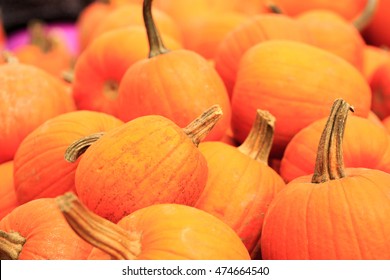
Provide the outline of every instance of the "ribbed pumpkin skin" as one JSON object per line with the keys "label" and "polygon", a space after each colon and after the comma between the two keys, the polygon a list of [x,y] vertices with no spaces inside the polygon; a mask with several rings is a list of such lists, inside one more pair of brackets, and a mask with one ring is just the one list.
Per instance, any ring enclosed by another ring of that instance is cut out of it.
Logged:
{"label": "ribbed pumpkin skin", "polygon": [[[120,220],[118,225],[130,232],[139,235],[141,246],[141,252],[136,259],[151,260],[249,260],[250,258],[247,250],[235,232],[227,225],[213,216],[205,212],[198,209],[182,205],[172,204],[160,204],[143,208]],[[95,248],[87,259],[110,259],[109,255]]]}
{"label": "ribbed pumpkin skin", "polygon": [[352,24],[336,13],[325,10],[316,10],[312,11],[308,11],[299,15],[296,19],[304,25],[309,32],[312,39],[312,44],[323,49],[331,52],[341,57],[356,67],[360,71],[362,71],[363,63],[363,51],[365,46],[365,42],[357,29]]}
{"label": "ribbed pumpkin skin", "polygon": [[26,241],[19,256],[18,260],[79,260],[86,259],[92,248],[90,244],[81,239],[71,228],[60,211],[56,203],[54,198],[42,198],[24,204],[17,207],[0,221],[0,230],[8,232],[13,231],[17,232],[26,239]]}
{"label": "ribbed pumpkin skin", "polygon": [[76,173],[76,190],[81,201],[90,209],[97,214],[110,220],[116,222],[124,216],[138,209],[156,203],[175,203],[193,205],[200,195],[206,183],[207,177],[207,164],[205,159],[187,135],[176,125],[172,121],[160,116],[146,116],[138,118],[110,131],[88,149],[80,161]]}
{"label": "ribbed pumpkin skin", "polygon": [[[85,110],[93,110],[118,116],[118,95],[117,88],[124,74],[128,68],[137,61],[145,58],[148,53],[148,43],[145,28],[138,26],[134,26],[115,30],[103,34],[92,42],[88,47],[78,58],[75,66],[74,73],[75,80],[72,84],[72,93],[78,109]],[[181,45],[169,37],[165,37],[165,41],[167,46],[173,49],[181,48]]]}
{"label": "ribbed pumpkin skin", "polygon": [[329,181],[321,184],[311,184],[311,176],[300,177],[288,184],[286,188],[279,193],[271,204],[265,218],[261,245],[263,259],[330,259],[334,260],[341,259],[347,260],[354,259],[380,259],[384,260],[390,258],[390,206],[389,202],[390,196],[390,174],[376,170],[346,168],[346,178]]}
{"label": "ribbed pumpkin skin", "polygon": [[351,20],[355,18],[363,9],[365,5],[367,0],[347,0],[339,1],[317,0],[309,0],[305,1],[295,0],[274,0],[273,2],[283,10],[283,12],[290,16],[295,16],[301,13],[309,10],[318,9],[327,9],[337,13],[344,17],[346,19]]}
{"label": "ribbed pumpkin skin", "polygon": [[14,173],[15,183],[15,187],[19,202],[24,203],[31,200],[43,197],[55,197],[69,191],[75,191],[75,174],[78,162],[74,163],[67,163],[64,158],[65,152],[69,145],[79,139],[94,133],[104,132],[124,124],[120,120],[110,115],[102,113],[90,111],[76,111],[57,116],[47,121],[37,128],[24,139],[19,148],[15,156],[15,169]]}
{"label": "ribbed pumpkin skin", "polygon": [[139,61],[131,66],[126,72],[120,84],[119,91],[119,103],[121,104],[118,115],[121,120],[128,121],[138,117],[153,114],[163,116],[175,122],[178,126],[183,127],[185,126],[210,107],[217,104],[221,107],[223,113],[222,117],[211,131],[206,137],[206,140],[218,140],[222,138],[229,127],[231,118],[231,107],[228,95],[221,79],[218,74],[208,61],[199,55],[192,51],[184,50],[176,50],[147,59]]}
{"label": "ribbed pumpkin skin", "polygon": [[337,56],[316,47],[297,42],[281,40],[274,40],[259,44],[251,48],[242,58],[232,99],[232,128],[235,138],[241,142],[245,139],[250,130],[257,108],[268,110],[276,119],[273,155],[281,154],[287,144],[298,131],[318,119],[327,116],[329,107],[336,98],[343,98],[355,107],[356,115],[366,117],[370,111],[371,99],[370,87],[356,68]]}
{"label": "ribbed pumpkin skin", "polygon": [[372,91],[372,110],[377,114],[380,119],[383,119],[390,115],[390,59],[377,68],[373,74],[370,82],[370,86]]}
{"label": "ribbed pumpkin skin", "polygon": [[265,164],[255,160],[241,152],[235,147],[219,142],[204,142],[199,145],[200,150],[207,160],[209,173],[206,186],[201,196],[194,206],[211,214],[212,214],[226,223],[234,229],[246,246],[250,253],[253,251],[261,235],[263,219],[269,204],[277,193],[286,185],[281,177],[270,167]]}
{"label": "ribbed pumpkin skin", "polygon": [[223,80],[230,96],[232,95],[233,90],[239,66],[240,59],[248,49],[259,43],[270,40],[281,39],[306,42],[309,43],[311,39],[306,29],[300,23],[293,19],[284,15],[274,14],[264,14],[254,16],[231,31],[229,32],[221,42],[217,50],[214,58],[215,62],[215,68]]}
{"label": "ribbed pumpkin skin", "polygon": [[21,141],[33,130],[45,121],[57,115],[75,110],[75,104],[65,85],[45,71],[36,67],[19,63],[0,64],[0,130],[2,133],[0,135],[0,163],[7,161],[12,160],[17,149]]}
{"label": "ribbed pumpkin skin", "polygon": [[[354,116],[349,116],[344,135],[343,145],[344,163],[346,167],[361,167],[381,170],[390,173],[390,138],[386,130],[370,120],[352,115]],[[313,174],[319,140],[327,119],[321,119],[311,124],[296,134],[288,144],[281,162],[280,174],[286,181],[290,181],[300,176]]]}
{"label": "ribbed pumpkin skin", "polygon": [[10,161],[0,164],[0,179],[1,177],[0,184],[0,220],[15,208],[18,204],[15,190],[14,185],[14,180],[13,175],[14,165],[13,161]]}

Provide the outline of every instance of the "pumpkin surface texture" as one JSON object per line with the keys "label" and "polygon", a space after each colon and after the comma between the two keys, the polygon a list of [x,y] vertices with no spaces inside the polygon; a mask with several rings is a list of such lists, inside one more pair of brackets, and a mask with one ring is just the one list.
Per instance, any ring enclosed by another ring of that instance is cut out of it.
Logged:
{"label": "pumpkin surface texture", "polygon": [[379,170],[362,168],[344,168],[342,149],[342,140],[348,113],[351,108],[349,104],[341,99],[337,99],[334,104],[327,123],[323,131],[319,145],[315,169],[313,175],[299,177],[288,184],[272,201],[264,221],[261,245],[263,259],[386,259],[390,259],[390,226],[388,222],[390,218],[390,174]]}

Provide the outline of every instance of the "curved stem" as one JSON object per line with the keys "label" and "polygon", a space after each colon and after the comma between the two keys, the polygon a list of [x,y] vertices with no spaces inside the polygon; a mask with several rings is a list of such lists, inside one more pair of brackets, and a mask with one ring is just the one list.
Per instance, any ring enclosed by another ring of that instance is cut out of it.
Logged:
{"label": "curved stem", "polygon": [[283,12],[281,8],[272,1],[267,1],[265,5],[266,5],[267,9],[272,13],[277,14],[283,14]]}
{"label": "curved stem", "polygon": [[150,50],[149,54],[149,58],[163,54],[169,52],[169,51],[164,45],[159,32],[156,26],[152,16],[152,0],[144,0],[143,5],[143,16],[148,38]]}
{"label": "curved stem", "polygon": [[2,231],[0,231],[0,260],[16,260],[18,259],[24,245],[26,241],[26,239],[17,232],[9,232],[9,233]]}
{"label": "curved stem", "polygon": [[354,19],[352,23],[355,27],[357,30],[362,31],[367,27],[372,20],[377,8],[378,2],[377,0],[367,0],[367,1],[366,5],[361,13],[358,17]]}
{"label": "curved stem", "polygon": [[245,154],[258,161],[268,164],[268,160],[271,149],[272,148],[274,133],[275,117],[267,111],[257,110],[256,118],[249,134],[245,140],[238,148],[239,151]]}
{"label": "curved stem", "polygon": [[87,150],[89,146],[100,139],[105,133],[104,132],[100,132],[98,133],[92,134],[77,140],[70,145],[67,149],[64,156],[66,161],[73,163]]}
{"label": "curved stem", "polygon": [[121,260],[135,260],[141,251],[140,234],[132,233],[129,232],[112,222],[101,217],[95,214],[86,208],[73,193],[67,193],[56,198],[56,201],[58,206],[69,224],[77,234],[87,242],[108,254],[114,259]]}
{"label": "curved stem", "polygon": [[312,179],[312,183],[322,183],[331,180],[340,179],[345,177],[342,144],[346,121],[349,111],[354,111],[353,107],[343,100],[341,99],[336,99],[332,107],[331,112],[320,139],[314,172]]}
{"label": "curved stem", "polygon": [[218,105],[214,105],[207,110],[201,115],[184,128],[183,130],[193,142],[197,147],[200,142],[204,139],[222,116],[223,114],[221,107]]}

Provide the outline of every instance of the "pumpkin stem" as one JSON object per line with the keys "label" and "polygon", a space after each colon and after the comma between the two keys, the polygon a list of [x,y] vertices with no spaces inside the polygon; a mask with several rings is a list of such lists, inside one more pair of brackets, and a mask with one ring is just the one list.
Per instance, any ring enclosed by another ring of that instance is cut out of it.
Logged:
{"label": "pumpkin stem", "polygon": [[16,260],[18,259],[24,245],[26,241],[26,239],[17,232],[12,231],[8,233],[0,230],[0,260]]}
{"label": "pumpkin stem", "polygon": [[268,164],[268,160],[272,145],[273,141],[274,133],[275,118],[272,114],[267,111],[257,110],[256,118],[249,134],[245,140],[238,148],[239,151],[245,154],[258,161]]}
{"label": "pumpkin stem", "polygon": [[62,79],[66,82],[70,84],[72,84],[74,81],[75,76],[74,74],[74,70],[72,69],[68,69],[70,70],[66,70],[62,72]]}
{"label": "pumpkin stem", "polygon": [[267,8],[271,13],[278,14],[283,14],[283,12],[281,8],[272,1],[267,1],[267,3],[265,4]]}
{"label": "pumpkin stem", "polygon": [[376,0],[367,0],[366,5],[361,13],[354,19],[352,23],[355,27],[357,30],[362,31],[367,27],[372,20],[377,8],[378,1]]}
{"label": "pumpkin stem", "polygon": [[30,43],[38,47],[45,53],[49,52],[52,48],[53,46],[53,42],[46,33],[43,22],[39,20],[31,20],[28,24],[28,25],[27,29],[30,37]]}
{"label": "pumpkin stem", "polygon": [[345,177],[342,144],[346,121],[349,111],[354,111],[353,107],[342,99],[336,99],[332,107],[331,112],[324,129],[320,139],[314,172],[312,179],[312,183],[322,183],[331,180],[340,179]]}
{"label": "pumpkin stem", "polygon": [[87,150],[89,146],[100,139],[104,134],[104,132],[98,132],[100,133],[95,133],[82,138],[75,141],[67,148],[64,156],[66,161],[73,163]]}
{"label": "pumpkin stem", "polygon": [[112,222],[99,216],[88,209],[81,203],[75,194],[69,192],[56,198],[57,204],[67,221],[72,228],[82,239],[99,249],[110,255],[113,259],[122,260],[135,260],[141,251],[140,234],[132,233],[128,232],[119,226]]}
{"label": "pumpkin stem", "polygon": [[143,16],[146,29],[150,50],[149,54],[149,58],[151,58],[155,56],[169,52],[169,51],[164,45],[159,32],[156,26],[152,16],[152,1],[154,0],[144,0],[143,5]]}
{"label": "pumpkin stem", "polygon": [[2,51],[1,55],[4,61],[8,64],[15,63],[19,63],[19,62],[18,58],[9,51],[5,50],[3,51]]}
{"label": "pumpkin stem", "polygon": [[184,128],[183,130],[193,142],[197,147],[200,142],[204,139],[222,116],[223,114],[221,107],[218,105],[214,105],[207,110],[201,115]]}

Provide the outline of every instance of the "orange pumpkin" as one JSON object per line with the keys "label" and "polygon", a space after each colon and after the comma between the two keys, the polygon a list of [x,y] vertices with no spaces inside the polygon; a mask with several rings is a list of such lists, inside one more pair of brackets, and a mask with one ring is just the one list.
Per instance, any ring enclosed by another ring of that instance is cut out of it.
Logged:
{"label": "orange pumpkin", "polygon": [[277,193],[286,185],[283,180],[268,164],[268,156],[272,146],[273,135],[274,117],[267,112],[258,110],[251,132],[244,143],[237,148],[221,142],[202,142],[198,147],[207,160],[208,168],[208,178],[206,186],[195,206],[197,208],[212,214],[234,229],[241,239],[250,253],[252,258],[258,258],[260,250],[257,246],[261,235],[263,219],[269,204]]}
{"label": "orange pumpkin", "polygon": [[382,121],[383,126],[384,126],[388,133],[390,133],[390,116],[388,117],[387,117],[384,119]]}
{"label": "orange pumpkin", "polygon": [[110,222],[89,211],[77,198],[74,194],[70,193],[57,198],[57,203],[69,223],[80,236],[95,246],[87,259],[102,260],[116,259],[129,260],[227,260],[249,260],[249,255],[243,243],[232,229],[224,223],[208,213],[192,207],[176,204],[161,204],[149,206],[136,211],[129,215],[124,217],[116,224]]}
{"label": "orange pumpkin", "polygon": [[388,50],[374,46],[370,45],[366,45],[363,50],[363,74],[366,78],[366,79],[370,84],[372,77],[372,76],[379,66],[380,66],[388,61],[390,61],[390,56]]}
{"label": "orange pumpkin", "polygon": [[224,115],[208,136],[206,140],[218,140],[222,138],[230,124],[231,109],[228,95],[221,79],[215,70],[206,59],[195,52],[187,50],[168,50],[164,45],[154,23],[151,12],[151,0],[145,0],[144,5],[145,24],[147,29],[150,48],[149,57],[134,63],[125,73],[119,85],[119,118],[126,121],[142,116],[153,114],[164,116],[180,126],[184,126],[211,106],[218,104],[222,109]]}
{"label": "orange pumpkin", "polygon": [[248,19],[248,16],[238,12],[230,11],[232,12],[216,13],[204,13],[187,21],[187,24],[182,28],[183,38],[183,46],[187,49],[194,51],[201,55],[207,59],[213,59],[220,43],[228,33],[236,27],[244,22]]}
{"label": "orange pumpkin", "polygon": [[1,220],[0,221],[0,258],[3,260],[7,259],[14,260],[79,260],[86,259],[92,248],[92,246],[79,237],[71,228],[58,208],[54,198],[45,198],[35,200],[19,206]]}
{"label": "orange pumpkin", "polygon": [[0,164],[0,176],[1,180],[0,181],[0,220],[15,208],[19,205],[18,203],[14,185],[13,170],[14,172],[14,165],[13,161],[10,161]]}
{"label": "orange pumpkin", "polygon": [[312,42],[308,34],[308,33],[300,23],[284,15],[274,14],[264,14],[255,16],[249,19],[228,33],[220,43],[214,58],[215,62],[215,68],[223,80],[229,95],[231,98],[235,82],[240,60],[246,51],[257,44],[265,41],[277,39],[282,39],[306,42],[307,43]]}
{"label": "orange pumpkin", "polygon": [[373,74],[370,82],[370,86],[372,91],[372,111],[381,119],[383,119],[390,115],[390,59],[377,68]]}
{"label": "orange pumpkin", "polygon": [[[367,119],[356,116],[351,116],[346,125],[346,129],[343,140],[343,151],[344,163],[346,167],[355,167],[368,168],[381,170],[390,173],[390,138],[387,132],[383,127]],[[298,177],[312,174],[314,170],[318,143],[320,139],[322,130],[328,120],[324,118],[313,123],[298,132],[291,140],[287,146],[281,162],[280,175],[288,182]]]}
{"label": "orange pumpkin", "polygon": [[64,159],[65,152],[69,145],[80,138],[87,136],[94,133],[102,133],[119,126],[124,123],[111,115],[90,111],[75,111],[54,117],[42,124],[29,134],[21,143],[15,155],[14,161],[15,169],[14,173],[16,194],[20,203],[25,203],[31,200],[44,197],[53,197],[75,189],[74,180],[77,164],[68,164]]}
{"label": "orange pumpkin", "polygon": [[[101,35],[92,42],[77,59],[74,70],[74,78],[72,84],[72,93],[78,109],[85,110],[92,110],[107,113],[118,117],[118,108],[119,104],[118,93],[119,84],[128,68],[137,61],[143,59],[148,54],[148,43],[144,27],[136,26],[132,27],[126,27],[114,30]],[[167,46],[173,49],[181,48],[181,45],[172,39],[166,37]]]}
{"label": "orange pumpkin", "polygon": [[[90,37],[89,44],[96,38],[102,34],[109,31],[124,27],[133,26],[140,26],[144,27],[144,24],[142,12],[142,4],[131,4],[121,5],[111,10],[98,24]],[[176,22],[168,15],[164,12],[158,9],[153,8],[153,14],[161,32],[166,35],[178,42],[181,43],[182,39],[181,36],[181,32]]]}
{"label": "orange pumpkin", "polygon": [[[138,209],[157,203],[176,203],[193,205],[199,197],[206,183],[208,173],[206,160],[196,147],[221,116],[222,112],[219,106],[214,106],[186,127],[182,129],[172,121],[164,117],[156,115],[145,116],[137,118],[109,131],[89,147],[79,162],[75,176],[76,191],[82,202],[95,213],[114,222]],[[69,155],[79,152],[71,147]]]}
{"label": "orange pumpkin", "polygon": [[64,83],[43,70],[31,65],[10,62],[0,65],[0,131],[3,131],[0,135],[0,163],[7,161],[12,160],[17,149],[22,140],[34,129],[45,121],[57,115],[75,110],[74,102]]}
{"label": "orange pumpkin", "polygon": [[348,20],[352,20],[358,16],[364,8],[368,0],[347,0],[339,1],[317,0],[308,0],[304,1],[296,0],[274,0],[272,1],[275,5],[279,6],[284,13],[290,16],[295,16],[300,14],[305,11],[317,9],[324,9],[329,10],[335,12],[343,17]]}
{"label": "orange pumpkin", "polygon": [[349,100],[355,104],[358,116],[367,117],[370,110],[371,100],[371,92],[368,84],[360,72],[350,64],[336,55],[322,49],[302,43],[283,40],[274,40],[258,44],[246,52],[241,61],[233,94],[232,103],[232,128],[236,139],[242,142],[248,134],[254,119],[253,113],[260,107],[274,115],[277,120],[275,127],[275,139],[272,153],[274,157],[281,157],[287,144],[297,132],[314,121],[326,116],[328,107],[335,98],[342,97]]}
{"label": "orange pumpkin", "polygon": [[300,177],[290,182],[272,201],[264,221],[261,245],[263,259],[333,259],[351,260],[356,259],[390,259],[390,222],[390,174],[379,170],[362,168],[344,168],[343,159],[342,142],[345,125],[350,105],[344,101],[339,99],[335,102],[319,143],[316,165],[313,175]]}
{"label": "orange pumpkin", "polygon": [[310,10],[300,14],[296,19],[303,24],[309,32],[312,39],[311,44],[318,47],[333,53],[341,57],[356,67],[360,71],[362,71],[363,63],[363,51],[365,43],[359,31],[352,24],[337,13],[326,10]]}
{"label": "orange pumpkin", "polygon": [[63,72],[69,70],[72,66],[74,57],[70,50],[67,46],[63,37],[54,31],[48,32],[45,28],[45,23],[38,21],[33,21],[28,24],[29,38],[29,43],[20,46],[14,50],[14,54],[21,63],[34,65],[44,70],[58,78],[62,78]]}
{"label": "orange pumpkin", "polygon": [[92,39],[91,39],[94,30],[101,20],[108,14],[110,10],[114,8],[108,1],[93,1],[83,8],[80,12],[76,20],[77,36],[79,48],[79,52],[82,52],[87,46]]}
{"label": "orange pumpkin", "polygon": [[388,27],[390,24],[390,18],[388,15],[390,8],[390,1],[386,0],[379,0],[377,9],[372,20],[368,26],[363,32],[365,38],[368,43],[380,47],[385,46],[390,48],[390,30]]}

